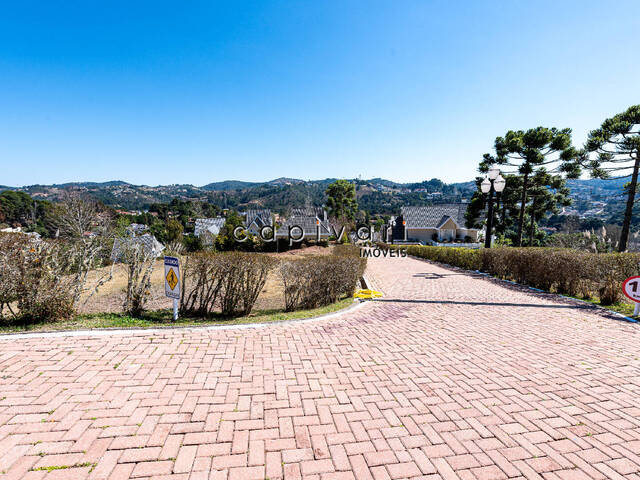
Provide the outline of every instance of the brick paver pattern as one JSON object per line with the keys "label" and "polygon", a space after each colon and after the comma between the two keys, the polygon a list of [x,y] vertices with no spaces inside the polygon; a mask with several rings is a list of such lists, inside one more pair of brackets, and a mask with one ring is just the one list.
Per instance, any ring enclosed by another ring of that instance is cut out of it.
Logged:
{"label": "brick paver pattern", "polygon": [[157,479],[176,480],[261,479],[375,480],[390,479],[640,479],[640,346],[639,327],[551,297],[414,259],[370,259],[367,275],[386,297],[332,318],[240,330],[179,329],[156,332],[0,340],[0,479]]}

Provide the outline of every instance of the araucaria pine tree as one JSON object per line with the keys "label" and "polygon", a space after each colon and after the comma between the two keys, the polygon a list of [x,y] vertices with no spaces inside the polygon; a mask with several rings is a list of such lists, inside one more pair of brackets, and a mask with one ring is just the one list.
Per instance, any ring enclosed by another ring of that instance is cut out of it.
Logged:
{"label": "araucaria pine tree", "polygon": [[[580,174],[580,165],[578,161],[578,153],[571,143],[571,128],[562,129],[538,127],[524,131],[508,131],[504,137],[497,137],[494,145],[495,155],[485,154],[479,168],[480,172],[486,172],[493,166],[503,167],[506,174],[518,174],[522,178],[516,240],[516,245],[521,247],[522,243],[526,207],[530,190],[533,186],[533,177],[537,174],[544,176],[548,175],[558,187],[558,177],[577,178]],[[554,188],[550,183],[547,187]]]}
{"label": "araucaria pine tree", "polygon": [[618,246],[619,252],[624,252],[627,248],[633,208],[636,194],[640,162],[640,105],[634,105],[625,111],[605,120],[599,128],[590,132],[585,148],[585,163],[590,168],[592,178],[610,179],[621,178],[631,176],[630,182],[626,186],[627,199],[622,229]]}
{"label": "araucaria pine tree", "polygon": [[329,185],[326,190],[327,200],[326,205],[331,216],[339,220],[354,220],[358,210],[355,185],[348,181],[343,179],[339,179]]}

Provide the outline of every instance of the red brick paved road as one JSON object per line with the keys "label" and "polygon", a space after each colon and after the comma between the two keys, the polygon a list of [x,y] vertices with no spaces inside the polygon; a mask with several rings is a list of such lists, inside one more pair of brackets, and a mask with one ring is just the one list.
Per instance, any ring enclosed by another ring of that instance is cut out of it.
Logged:
{"label": "red brick paved road", "polygon": [[13,479],[263,479],[509,479],[640,479],[640,346],[639,327],[533,294],[412,259],[371,260],[368,275],[388,298],[415,301],[369,302],[361,308],[329,319],[242,330],[182,330],[111,335],[0,340],[0,478]]}

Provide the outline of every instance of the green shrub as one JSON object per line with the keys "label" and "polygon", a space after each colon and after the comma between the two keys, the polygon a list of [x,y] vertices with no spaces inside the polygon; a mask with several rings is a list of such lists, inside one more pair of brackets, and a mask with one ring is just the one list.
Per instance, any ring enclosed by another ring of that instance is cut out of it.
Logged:
{"label": "green shrub", "polygon": [[191,235],[185,235],[183,238],[183,243],[187,252],[191,253],[196,252],[203,250],[204,246],[202,240],[199,236]]}
{"label": "green shrub", "polygon": [[407,253],[414,256],[467,269],[476,270],[481,267],[481,261],[477,250],[453,247],[436,247],[414,246],[407,246]]}

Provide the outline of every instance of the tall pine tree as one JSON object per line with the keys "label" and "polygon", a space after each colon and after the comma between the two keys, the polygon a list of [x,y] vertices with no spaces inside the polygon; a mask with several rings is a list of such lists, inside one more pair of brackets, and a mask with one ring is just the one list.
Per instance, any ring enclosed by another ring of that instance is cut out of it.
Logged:
{"label": "tall pine tree", "polygon": [[618,250],[623,253],[627,248],[633,209],[637,189],[638,177],[640,166],[640,105],[635,105],[625,111],[605,120],[599,128],[590,132],[585,148],[585,156],[583,160],[590,170],[592,178],[613,179],[631,176],[630,182],[626,186],[627,200]]}
{"label": "tall pine tree", "polygon": [[524,131],[508,131],[504,137],[497,137],[494,144],[495,155],[485,154],[479,168],[480,172],[485,173],[493,166],[497,166],[505,170],[504,174],[518,174],[522,179],[522,185],[520,193],[519,210],[515,244],[521,247],[522,241],[529,190],[533,185],[533,177],[537,175],[554,174],[548,178],[553,178],[563,174],[568,178],[578,178],[581,172],[578,153],[571,143],[571,129],[562,129],[539,127]]}

